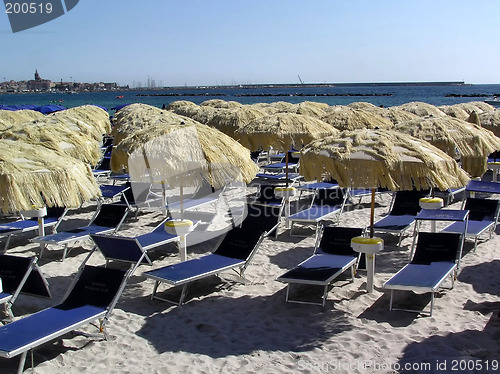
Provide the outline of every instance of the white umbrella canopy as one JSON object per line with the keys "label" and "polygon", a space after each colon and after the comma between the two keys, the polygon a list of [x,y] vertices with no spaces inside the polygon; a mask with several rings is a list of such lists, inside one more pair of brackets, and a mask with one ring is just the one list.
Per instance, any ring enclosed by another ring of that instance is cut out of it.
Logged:
{"label": "white umbrella canopy", "polygon": [[401,190],[421,189],[435,187],[442,189],[462,187],[468,182],[469,178],[453,159],[442,151],[428,143],[413,137],[390,130],[378,129],[364,129],[366,130],[346,131],[310,143],[301,152],[301,159],[300,172],[308,180],[323,178],[325,173],[336,179],[341,187],[349,187],[374,188],[378,187],[387,188],[394,191]]}
{"label": "white umbrella canopy", "polygon": [[487,167],[487,158],[491,153],[500,149],[500,138],[496,137],[492,132],[472,123],[448,116],[435,118],[435,117],[422,118],[418,120],[404,122],[394,126],[394,130],[425,140],[442,150],[450,156],[455,158],[457,156],[460,158],[463,169],[473,176],[478,177],[483,175]]}
{"label": "white umbrella canopy", "polygon": [[4,110],[0,110],[0,130],[6,130],[14,125],[26,122],[30,122],[34,120],[43,118],[44,116],[43,114],[37,111],[31,110],[20,110],[16,111]]}
{"label": "white umbrella canopy", "polygon": [[423,102],[410,102],[398,106],[390,107],[396,109],[407,111],[421,117],[432,116],[437,117],[447,115],[439,109],[434,105]]}
{"label": "white umbrella canopy", "polygon": [[337,129],[341,131],[346,130],[373,128],[389,128],[393,125],[391,121],[382,117],[376,112],[372,110],[354,109],[347,106],[342,106],[338,106],[330,107],[325,115],[320,118],[322,120],[330,124]]}
{"label": "white umbrella canopy", "polygon": [[100,196],[100,190],[88,165],[71,157],[60,155],[53,151],[39,145],[35,145],[0,138],[0,167],[0,208],[2,212],[7,213],[47,206],[63,206],[75,208],[80,207],[83,202]]}

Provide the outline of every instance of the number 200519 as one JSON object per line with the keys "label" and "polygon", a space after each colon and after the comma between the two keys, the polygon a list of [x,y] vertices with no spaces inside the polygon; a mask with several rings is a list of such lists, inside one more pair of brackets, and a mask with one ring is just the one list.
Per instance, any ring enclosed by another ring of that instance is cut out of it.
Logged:
{"label": "number 200519", "polygon": [[46,4],[41,3],[7,2],[5,5],[7,14],[39,14],[48,13],[46,14],[52,13],[53,8],[50,2],[44,3]]}

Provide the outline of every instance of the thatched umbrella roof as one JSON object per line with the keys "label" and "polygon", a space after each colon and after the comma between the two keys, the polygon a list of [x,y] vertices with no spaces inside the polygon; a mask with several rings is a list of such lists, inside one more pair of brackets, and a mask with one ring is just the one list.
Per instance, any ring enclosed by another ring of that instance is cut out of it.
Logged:
{"label": "thatched umbrella roof", "polygon": [[461,108],[467,112],[469,114],[470,114],[474,111],[479,114],[485,112],[490,112],[495,110],[495,107],[482,101],[473,101],[471,102],[455,104],[456,107]]}
{"label": "thatched umbrella roof", "polygon": [[162,118],[172,114],[171,112],[146,104],[135,103],[127,106],[120,110],[115,116],[113,129],[111,133],[113,137],[113,144],[116,146],[129,135],[134,133],[136,131],[153,125]]}
{"label": "thatched umbrella roof", "polygon": [[252,104],[249,104],[244,106],[255,108],[263,111],[267,113],[268,114],[275,114],[279,112],[279,110],[275,107],[271,105],[273,103],[256,103]]}
{"label": "thatched umbrella roof", "polygon": [[[164,122],[158,122],[148,127],[135,132],[121,142],[113,151],[111,161],[112,170],[119,171],[123,169],[128,170],[134,180],[148,176],[154,181],[166,181],[170,186],[183,185],[193,185],[198,186],[202,178],[206,180],[215,188],[221,187],[234,180],[242,181],[248,183],[254,178],[258,170],[257,165],[251,160],[249,151],[232,138],[213,128],[203,125],[184,117],[179,116],[184,124],[180,121],[175,124]],[[133,159],[133,169],[129,167]]]}
{"label": "thatched umbrella roof", "polygon": [[49,118],[54,117],[69,124],[72,123],[81,131],[85,128],[93,128],[98,132],[101,139],[103,134],[109,134],[111,131],[111,127],[109,115],[106,111],[99,107],[94,105],[84,105],[60,111],[48,115]]}
{"label": "thatched umbrella roof", "polygon": [[242,106],[242,104],[238,102],[234,101],[227,101],[220,99],[212,99],[204,101],[199,105],[201,106],[207,106],[215,108],[220,108],[224,109],[237,108]]}
{"label": "thatched umbrella roof", "polygon": [[387,119],[382,117],[375,112],[360,109],[356,109],[346,106],[339,106],[331,107],[325,116],[321,117],[322,120],[330,124],[337,129],[342,131],[345,130],[349,130],[371,128],[389,128],[393,126],[392,122]]}
{"label": "thatched umbrella roof", "polygon": [[0,130],[4,130],[9,128],[14,125],[26,122],[30,122],[37,119],[43,118],[44,116],[43,114],[37,111],[31,110],[20,110],[16,111],[4,110],[0,110]]}
{"label": "thatched umbrella roof", "polygon": [[[367,102],[355,102],[347,105],[347,107],[354,109],[358,109],[374,113],[380,116],[389,120],[394,124],[410,120],[421,118],[415,114],[409,112],[404,110],[396,109],[390,107],[386,108],[379,107]],[[337,107],[331,107],[334,109]]]}
{"label": "thatched umbrella roof", "polygon": [[234,132],[239,128],[258,118],[265,117],[267,113],[259,109],[247,106],[242,106],[242,107],[226,109],[220,109],[208,120],[207,125],[215,128],[221,131],[227,135],[235,138]]}
{"label": "thatched umbrella roof", "polygon": [[391,107],[394,109],[398,109],[407,111],[421,117],[432,116],[438,117],[446,114],[435,106],[427,103],[421,102],[410,102],[401,105]]}
{"label": "thatched umbrella roof", "polygon": [[93,126],[89,129],[80,121],[72,121],[70,117],[62,118],[58,117],[46,116],[44,118],[30,122],[18,124],[5,131],[0,132],[0,138],[21,142],[28,144],[39,145],[57,152],[61,155],[70,156],[95,166],[103,156],[100,147],[102,143],[102,135]]}
{"label": "thatched umbrella roof", "polygon": [[383,109],[381,108],[380,108],[371,103],[367,102],[353,102],[348,104],[347,105],[347,106],[353,109],[357,109],[370,110]]}
{"label": "thatched umbrella roof", "polygon": [[225,110],[227,109],[216,108],[211,106],[207,106],[189,105],[190,104],[183,106],[179,105],[174,107],[170,109],[173,113],[187,117],[188,117],[200,123],[205,124],[209,123],[213,116],[217,115],[221,111]]}
{"label": "thatched umbrella roof", "polygon": [[273,115],[264,116],[253,121],[235,131],[235,137],[239,139],[240,143],[252,150],[268,149],[271,147],[283,151],[287,151],[293,148],[299,149],[313,140],[339,132],[330,125],[314,117],[291,113],[278,113]]}
{"label": "thatched umbrella roof", "polygon": [[5,213],[14,212],[47,206],[63,206],[76,208],[81,206],[83,202],[100,196],[100,190],[91,171],[89,166],[80,161],[68,156],[62,156],[53,151],[39,145],[34,145],[12,140],[0,139],[0,167],[0,210]]}
{"label": "thatched umbrella roof", "polygon": [[390,130],[378,129],[363,129],[365,130],[346,131],[312,142],[301,151],[300,173],[308,180],[321,179],[325,173],[337,180],[340,186],[347,187],[352,186],[366,188],[384,187],[393,190],[410,190],[414,188],[421,189],[432,187],[436,187],[443,190],[453,187],[461,187],[467,184],[469,178],[453,159],[437,148],[426,142],[413,137]]}
{"label": "thatched umbrella roof", "polygon": [[496,109],[493,111],[489,112],[485,112],[478,115],[479,122],[481,126],[493,132],[496,136],[500,137],[500,109]]}
{"label": "thatched umbrella roof", "polygon": [[415,121],[410,121],[395,125],[394,130],[425,140],[442,150],[450,156],[455,158],[457,149],[458,150],[463,169],[473,176],[477,177],[483,175],[486,170],[487,156],[493,152],[500,149],[500,138],[496,137],[492,132],[474,124],[448,116],[436,118],[432,117],[425,118]]}
{"label": "thatched umbrella roof", "polygon": [[314,102],[308,101],[298,103],[289,105],[290,106],[285,106],[281,109],[278,109],[280,112],[293,113],[311,116],[313,117],[320,118],[325,115],[325,111],[329,109],[329,105],[325,103]]}
{"label": "thatched umbrella roof", "polygon": [[189,107],[191,106],[192,107],[199,106],[195,103],[190,101],[184,100],[178,100],[170,103],[166,106],[166,110],[173,111],[174,113],[177,108]]}
{"label": "thatched umbrella roof", "polygon": [[469,117],[469,113],[462,108],[462,107],[455,105],[443,105],[438,107],[438,109],[439,109],[449,116],[460,119],[465,120]]}

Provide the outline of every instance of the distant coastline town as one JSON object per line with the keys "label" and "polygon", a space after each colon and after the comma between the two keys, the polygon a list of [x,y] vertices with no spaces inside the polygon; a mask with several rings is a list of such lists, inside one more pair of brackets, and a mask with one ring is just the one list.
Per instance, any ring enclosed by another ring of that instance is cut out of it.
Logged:
{"label": "distant coastline town", "polygon": [[0,83],[0,93],[27,93],[60,92],[73,93],[84,92],[107,91],[113,91],[128,90],[130,86],[120,86],[116,83],[109,83],[103,82],[93,83],[71,82],[56,82],[46,79],[42,79],[37,70],[35,70],[34,79],[25,81],[16,81],[12,80],[3,82]]}
{"label": "distant coastline town", "polygon": [[[68,93],[118,91],[127,91],[131,90],[138,91],[145,90],[149,91],[168,90],[176,91],[179,90],[185,90],[230,89],[234,88],[245,89],[288,88],[296,88],[335,87],[371,87],[394,86],[460,86],[469,85],[462,81],[434,82],[396,82],[352,83],[305,83],[301,81],[300,83],[287,83],[275,84],[271,83],[263,84],[247,84],[187,86],[180,86],[164,87],[156,86],[153,80],[148,79],[148,84],[143,87],[134,81],[133,88],[128,85],[121,86],[115,82],[98,82],[94,83],[68,82],[61,81],[57,82],[42,78],[36,69],[34,75],[34,79],[25,81],[16,81],[12,80],[0,82],[0,94],[17,93]],[[154,95],[170,95],[175,96],[180,94],[145,94],[145,96]],[[255,94],[249,94],[249,96],[253,96]],[[247,96],[243,94],[240,96]]]}

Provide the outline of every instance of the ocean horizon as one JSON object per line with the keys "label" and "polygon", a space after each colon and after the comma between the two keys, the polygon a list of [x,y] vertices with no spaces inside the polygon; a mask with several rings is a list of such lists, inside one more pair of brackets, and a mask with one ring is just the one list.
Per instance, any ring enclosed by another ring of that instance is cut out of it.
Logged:
{"label": "ocean horizon", "polygon": [[174,101],[185,100],[198,104],[211,99],[220,99],[228,101],[236,101],[242,104],[266,103],[280,101],[295,103],[306,101],[322,102],[331,105],[345,105],[355,102],[368,102],[377,106],[390,107],[414,101],[425,102],[436,106],[445,105],[451,105],[464,102],[489,100],[500,94],[500,84],[466,84],[462,82],[434,82],[430,83],[420,82],[400,82],[394,83],[313,84],[277,84],[255,85],[176,87],[149,89],[135,89],[120,91],[86,92],[72,93],[6,93],[0,95],[0,105],[44,105],[56,103],[68,108],[88,104],[95,104],[106,108],[112,112],[112,108],[131,103],[143,103],[158,107],[165,106]]}

